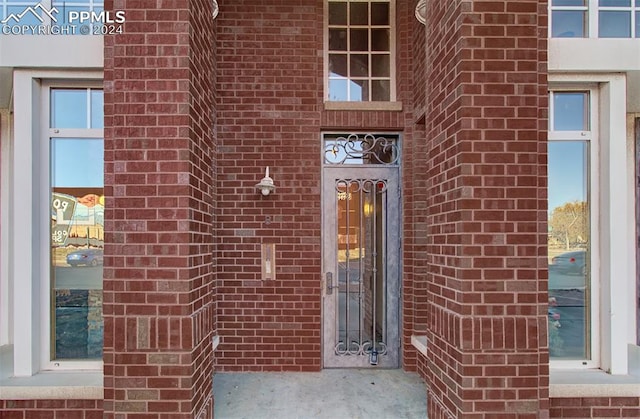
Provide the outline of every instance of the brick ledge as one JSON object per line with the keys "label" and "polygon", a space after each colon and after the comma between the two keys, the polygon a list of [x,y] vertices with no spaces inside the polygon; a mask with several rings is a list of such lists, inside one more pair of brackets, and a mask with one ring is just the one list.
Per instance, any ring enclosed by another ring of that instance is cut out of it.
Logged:
{"label": "brick ledge", "polygon": [[427,336],[425,335],[412,335],[411,338],[411,344],[416,348],[419,353],[426,357],[427,355]]}
{"label": "brick ledge", "polygon": [[104,399],[103,382],[103,373],[98,371],[66,372],[45,372],[29,377],[13,377],[0,380],[0,399],[7,400],[62,399],[89,400],[100,400]]}
{"label": "brick ledge", "polygon": [[640,397],[640,377],[635,375],[611,375],[601,370],[552,370],[550,373],[550,381],[549,392],[550,398],[600,397]]}

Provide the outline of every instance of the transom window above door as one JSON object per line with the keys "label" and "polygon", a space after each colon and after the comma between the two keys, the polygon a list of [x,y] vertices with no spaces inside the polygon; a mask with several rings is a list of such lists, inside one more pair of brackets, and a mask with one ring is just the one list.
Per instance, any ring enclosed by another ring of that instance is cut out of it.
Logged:
{"label": "transom window above door", "polygon": [[326,62],[325,97],[327,101],[367,102],[378,101],[395,101],[394,70],[394,36],[393,32],[394,12],[394,1],[341,0],[328,0],[325,37]]}

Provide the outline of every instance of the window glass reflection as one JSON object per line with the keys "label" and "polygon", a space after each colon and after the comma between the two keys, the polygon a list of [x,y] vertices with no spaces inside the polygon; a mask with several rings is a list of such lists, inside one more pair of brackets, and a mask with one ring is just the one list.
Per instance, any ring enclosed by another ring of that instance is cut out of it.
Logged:
{"label": "window glass reflection", "polygon": [[627,38],[631,37],[631,11],[599,11],[599,37],[604,38]]}
{"label": "window glass reflection", "polygon": [[390,34],[389,29],[374,29],[371,31],[372,41],[372,51],[390,51]]}
{"label": "window glass reflection", "polygon": [[51,360],[96,360],[102,358],[103,336],[102,303],[102,293],[104,233],[104,143],[102,138],[94,138],[104,126],[103,93],[102,89],[55,89],[50,90],[50,128],[60,128],[60,134],[66,129],[84,130],[88,136],[84,138],[54,137],[50,138],[50,230],[51,327],[52,344]]}
{"label": "window glass reflection", "polygon": [[51,146],[51,283],[54,299],[52,333],[55,338],[52,359],[98,359],[102,357],[103,324],[102,319],[102,275],[104,236],[104,182],[102,173],[103,161],[103,139],[52,138]]}
{"label": "window glass reflection", "polygon": [[629,7],[631,4],[631,0],[599,0],[599,6],[610,7]]}
{"label": "window glass reflection", "polygon": [[391,88],[389,80],[375,80],[375,79],[371,81],[372,101],[390,101],[390,88]]}
{"label": "window glass reflection", "polygon": [[553,5],[551,6],[586,6],[586,2],[589,0],[552,0],[551,4]]}
{"label": "window glass reflection", "polygon": [[369,65],[368,63],[369,55],[365,54],[354,54],[349,58],[351,58],[350,63],[350,77],[369,77]]}
{"label": "window glass reflection", "polygon": [[339,1],[329,0],[328,33],[328,66],[327,101],[352,101],[391,100],[391,70],[392,62],[390,16],[390,1],[373,1],[359,0]]}
{"label": "window glass reflection", "polygon": [[329,51],[347,51],[347,44],[346,29],[329,29]]}
{"label": "window glass reflection", "polygon": [[349,81],[345,79],[331,79],[329,82],[329,100],[336,101],[348,101],[348,85]]}
{"label": "window glass reflection", "polygon": [[372,70],[371,75],[374,77],[390,77],[390,59],[389,55],[385,54],[383,55],[372,55]]}
{"label": "window glass reflection", "polygon": [[368,29],[350,29],[350,51],[369,51]]}
{"label": "window glass reflection", "polygon": [[590,205],[588,184],[589,156],[589,145],[587,141],[550,141],[548,146],[549,216],[548,254],[549,258],[549,341],[550,355],[552,359],[588,359],[590,355],[590,241]]}
{"label": "window glass reflection", "polygon": [[389,2],[373,2],[371,5],[371,24],[373,25],[386,26],[390,25],[390,19]]}
{"label": "window glass reflection", "polygon": [[364,2],[351,2],[350,5],[350,16],[349,20],[351,25],[368,25],[368,19],[369,15],[368,10],[368,3]]}
{"label": "window glass reflection", "polygon": [[552,129],[558,131],[584,131],[589,129],[588,120],[588,94],[585,92],[557,92],[553,94],[553,125]]}
{"label": "window glass reflection", "polygon": [[53,89],[51,93],[51,128],[87,128],[88,107],[87,89]]}
{"label": "window glass reflection", "polygon": [[104,106],[103,91],[96,89],[91,89],[91,128],[104,128]]}
{"label": "window glass reflection", "polygon": [[329,2],[329,25],[346,25],[347,21],[347,2]]}
{"label": "window glass reflection", "polygon": [[552,29],[551,27],[552,37],[566,38],[579,37],[586,37],[586,18],[587,14],[586,11],[576,10],[577,11],[571,10],[570,11],[564,10],[556,10],[552,12]]}

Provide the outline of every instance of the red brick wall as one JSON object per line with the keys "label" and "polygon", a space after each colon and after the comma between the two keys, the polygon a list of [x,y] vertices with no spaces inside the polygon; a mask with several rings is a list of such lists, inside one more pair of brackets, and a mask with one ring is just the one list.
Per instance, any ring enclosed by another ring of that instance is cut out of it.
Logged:
{"label": "red brick wall", "polygon": [[544,416],[548,410],[548,356],[546,340],[546,212],[545,189],[546,86],[546,3],[537,1],[463,1],[435,0],[428,2],[427,47],[428,59],[426,135],[429,155],[424,194],[428,201],[428,326],[429,352],[428,357],[429,417],[533,417]]}
{"label": "red brick wall", "polygon": [[144,413],[154,417],[205,418],[212,416],[212,333],[215,329],[212,293],[214,281],[212,219],[214,198],[213,77],[213,21],[210,1],[151,1],[119,0],[104,6],[127,12],[123,35],[105,37],[105,186],[106,203],[105,224],[104,312],[104,369],[105,417],[132,418]]}
{"label": "red brick wall", "polygon": [[[323,130],[370,130],[402,131],[405,146],[411,142],[412,106],[411,29],[413,21],[413,8],[407,1],[398,5],[398,97],[403,103],[403,111],[323,111],[323,2],[269,0],[256,6],[255,2],[243,0],[224,5],[217,21],[221,30],[218,37],[218,114],[219,152],[218,156],[219,212],[216,229],[221,239],[218,254],[218,328],[221,339],[216,367],[222,371],[315,371],[321,367],[321,256],[320,135]],[[261,281],[260,243],[276,243],[277,268],[275,281]],[[278,190],[267,198],[259,196],[254,186],[262,177],[268,165]],[[403,343],[408,349],[413,315],[405,316]],[[411,278],[407,269],[403,284],[405,295],[411,295]],[[414,351],[406,351],[405,358],[415,359]],[[412,154],[407,147],[402,159]]]}
{"label": "red brick wall", "polygon": [[550,416],[560,418],[640,418],[640,397],[593,397],[591,398],[552,398],[550,401],[551,406],[550,411]]}
{"label": "red brick wall", "polygon": [[[219,237],[217,294],[218,326],[221,342],[218,352],[217,370],[224,371],[315,371],[320,369],[320,168],[319,126],[322,95],[322,58],[318,53],[322,36],[322,2],[272,0],[260,2],[241,0],[225,3],[218,18],[218,82],[218,205],[219,209],[216,230]],[[276,280],[262,281],[260,259],[262,243],[276,243]],[[278,189],[268,197],[261,196],[254,186],[264,176],[267,165]]]}
{"label": "red brick wall", "polygon": [[405,249],[406,266],[411,270],[413,277],[412,297],[410,301],[413,306],[412,315],[413,320],[412,333],[422,335],[426,334],[428,313],[427,309],[428,305],[426,281],[427,266],[426,261],[428,257],[427,248],[427,224],[426,211],[427,203],[425,170],[428,160],[428,150],[425,129],[425,118],[427,85],[426,29],[424,25],[414,18],[411,23],[412,61],[413,122],[414,139],[411,143],[411,162],[410,169],[405,170],[406,177],[411,179],[410,185],[406,185],[406,193],[409,198],[405,205],[405,215],[408,225],[404,228],[412,233],[411,246]]}
{"label": "red brick wall", "polygon": [[102,400],[0,400],[0,418],[5,419],[103,419]]}

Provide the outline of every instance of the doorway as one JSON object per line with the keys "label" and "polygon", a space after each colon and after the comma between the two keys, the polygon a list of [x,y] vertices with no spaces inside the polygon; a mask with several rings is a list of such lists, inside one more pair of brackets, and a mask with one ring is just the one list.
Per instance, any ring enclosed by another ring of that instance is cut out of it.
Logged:
{"label": "doorway", "polygon": [[325,135],[323,181],[323,367],[360,368],[371,367],[398,368],[400,344],[400,199],[398,137],[353,134],[347,137]]}

